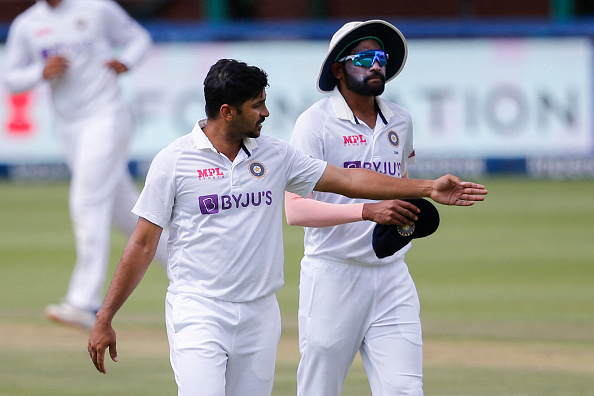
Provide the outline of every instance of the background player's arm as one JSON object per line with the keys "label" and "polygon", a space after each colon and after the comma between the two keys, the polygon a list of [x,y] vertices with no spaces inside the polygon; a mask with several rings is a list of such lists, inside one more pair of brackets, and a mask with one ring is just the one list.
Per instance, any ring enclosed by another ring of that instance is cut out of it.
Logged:
{"label": "background player's arm", "polygon": [[104,361],[106,348],[109,348],[109,352],[113,361],[117,361],[116,335],[111,323],[116,313],[140,282],[152,260],[154,256],[162,230],[162,228],[141,217],[134,231],[129,240],[112,280],[104,302],[97,315],[95,324],[90,334],[88,344],[89,355],[98,371],[106,373]]}
{"label": "background player's arm", "polygon": [[121,50],[118,54],[118,59],[113,59],[106,65],[119,74],[134,68],[139,64],[148,52],[152,44],[152,40],[149,33],[135,20],[126,13],[117,3],[106,2],[103,10],[110,42],[116,46],[120,46]]}
{"label": "background player's arm", "polygon": [[43,80],[44,62],[35,58],[29,44],[25,30],[22,24],[17,20],[12,23],[8,35],[6,45],[4,71],[3,79],[7,89],[12,92],[16,93],[25,91],[30,89]]}
{"label": "background player's arm", "polygon": [[322,176],[314,188],[315,191],[333,192],[353,198],[364,198],[381,200],[409,198],[430,198],[436,202],[446,205],[468,206],[473,205],[475,201],[482,201],[487,192],[483,185],[462,181],[453,175],[446,175],[434,180],[406,179],[395,178],[365,169],[349,169],[341,168],[328,164]]}

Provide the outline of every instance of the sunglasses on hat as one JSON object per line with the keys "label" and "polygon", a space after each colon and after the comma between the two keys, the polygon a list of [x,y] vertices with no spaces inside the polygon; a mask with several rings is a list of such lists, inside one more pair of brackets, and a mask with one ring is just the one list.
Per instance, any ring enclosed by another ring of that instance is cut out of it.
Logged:
{"label": "sunglasses on hat", "polygon": [[378,60],[380,67],[386,66],[389,55],[385,51],[381,50],[369,50],[367,51],[363,51],[353,55],[346,56],[337,60],[337,62],[343,62],[348,60],[352,60],[354,65],[369,68]]}

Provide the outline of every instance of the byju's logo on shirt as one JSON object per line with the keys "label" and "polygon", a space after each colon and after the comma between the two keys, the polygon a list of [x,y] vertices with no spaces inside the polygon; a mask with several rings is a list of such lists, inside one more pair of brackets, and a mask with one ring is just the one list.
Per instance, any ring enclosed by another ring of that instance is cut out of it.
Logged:
{"label": "byju's logo on shirt", "polygon": [[220,168],[207,168],[200,170],[199,168],[197,171],[199,180],[200,179],[216,179],[223,178],[225,177],[224,172],[221,171]]}
{"label": "byju's logo on shirt", "polygon": [[199,206],[202,214],[214,214],[219,212],[219,208],[218,195],[213,195],[199,196]]}
{"label": "byju's logo on shirt", "polygon": [[352,135],[348,136],[343,136],[344,147],[345,146],[354,146],[367,145],[367,141],[363,135]]}
{"label": "byju's logo on shirt", "polygon": [[360,161],[348,161],[344,163],[344,168],[361,168],[362,166],[362,162]]}
{"label": "byju's logo on shirt", "polygon": [[221,195],[220,197],[216,194],[200,196],[199,199],[199,205],[201,213],[206,215],[211,214],[216,214],[224,210],[228,210],[233,208],[237,209],[251,207],[257,207],[261,205],[265,205],[270,206],[272,203],[272,191],[261,191],[257,192],[241,193],[237,195]]}
{"label": "byju's logo on shirt", "polygon": [[47,48],[41,49],[41,55],[43,59],[47,59],[52,56],[61,56],[69,58],[73,58],[78,55],[84,52],[88,52],[92,50],[95,45],[93,41],[89,40],[82,40],[84,41],[69,43],[57,43]]}
{"label": "byju's logo on shirt", "polygon": [[343,165],[344,168],[364,168],[368,169],[384,174],[394,176],[401,177],[401,162],[381,162],[383,161],[375,162],[349,161],[346,161]]}

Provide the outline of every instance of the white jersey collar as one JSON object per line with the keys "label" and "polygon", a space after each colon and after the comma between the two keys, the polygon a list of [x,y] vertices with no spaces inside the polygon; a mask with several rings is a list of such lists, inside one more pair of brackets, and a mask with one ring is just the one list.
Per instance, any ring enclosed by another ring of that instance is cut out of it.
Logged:
{"label": "white jersey collar", "polygon": [[[210,149],[218,153],[218,150],[214,147],[212,143],[205,134],[202,128],[206,127],[207,120],[206,118],[198,121],[195,125],[192,131],[192,136],[198,150],[199,149]],[[248,156],[251,156],[253,152],[258,146],[256,140],[252,138],[244,138],[242,147]]]}
{"label": "white jersey collar", "polygon": [[47,0],[37,0],[37,3],[42,3],[45,9],[51,12],[59,12],[62,10],[67,9],[70,5],[72,1],[73,0],[62,0],[58,6],[54,7],[49,6],[46,1]]}
{"label": "white jersey collar", "polygon": [[[330,96],[331,103],[336,115],[340,119],[347,120],[355,124],[359,123],[353,112],[339,90],[337,85],[332,92]],[[384,118],[386,123],[392,118],[394,114],[379,96],[376,96],[375,99],[381,114],[382,118]]]}

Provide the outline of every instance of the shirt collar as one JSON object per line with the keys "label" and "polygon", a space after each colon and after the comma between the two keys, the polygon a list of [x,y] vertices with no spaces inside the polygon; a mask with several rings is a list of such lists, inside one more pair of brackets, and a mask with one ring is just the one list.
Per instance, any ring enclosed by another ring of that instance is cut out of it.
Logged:
{"label": "shirt collar", "polygon": [[[336,85],[330,96],[331,103],[336,115],[340,119],[347,120],[358,125],[359,122],[350,108],[348,104],[340,92]],[[374,98],[379,109],[380,115],[384,124],[387,124],[394,114],[385,103],[385,101],[378,96]]]}
{"label": "shirt collar", "polygon": [[72,0],[62,0],[60,4],[57,7],[53,7],[49,6],[45,0],[37,0],[38,3],[42,3],[47,10],[54,11],[56,12],[65,9],[70,5],[71,1]]}
{"label": "shirt collar", "polygon": [[[198,121],[195,125],[192,131],[192,136],[198,150],[199,149],[209,149],[218,153],[218,150],[214,147],[212,143],[205,134],[202,128],[206,127],[207,120],[206,118]],[[243,141],[242,148],[248,157],[252,155],[253,151],[258,147],[258,145],[255,139],[246,137]]]}

